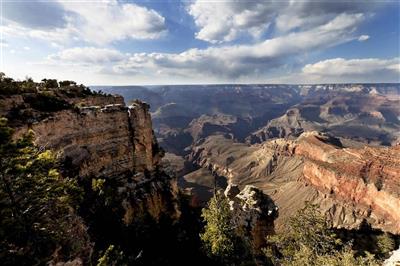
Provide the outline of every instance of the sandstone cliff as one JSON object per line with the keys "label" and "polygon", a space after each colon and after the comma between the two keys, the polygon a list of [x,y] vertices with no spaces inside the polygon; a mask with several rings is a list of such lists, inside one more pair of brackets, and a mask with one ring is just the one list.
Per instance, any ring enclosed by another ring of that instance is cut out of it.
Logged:
{"label": "sandstone cliff", "polygon": [[16,123],[15,137],[19,137],[31,128],[35,134],[35,143],[39,146],[57,152],[65,172],[78,176],[81,180],[102,179],[106,182],[118,184],[114,189],[121,201],[120,205],[125,211],[121,218],[128,225],[143,214],[149,214],[156,219],[165,214],[175,219],[180,215],[176,201],[178,190],[176,180],[163,173],[160,164],[163,154],[153,134],[149,106],[145,103],[138,101],[127,107],[124,103],[122,97],[97,95],[82,98],[76,97],[64,97],[60,99],[67,102],[72,106],[55,112],[44,112],[35,109],[24,101],[24,95],[17,97],[7,98],[1,102],[4,115],[9,114],[13,108],[18,107],[21,114],[25,112],[34,113],[29,123]]}
{"label": "sandstone cliff", "polygon": [[366,222],[377,228],[397,234],[400,232],[400,175],[400,146],[382,147],[343,148],[339,140],[317,132],[306,132],[295,140],[278,139],[251,146],[234,142],[221,136],[213,136],[206,139],[194,148],[190,160],[203,167],[209,169],[216,175],[226,177],[230,182],[237,183],[241,187],[250,184],[260,188],[273,199],[279,208],[279,216],[276,221],[277,229],[281,228],[287,220],[295,211],[304,206],[305,201],[311,201],[320,205],[321,210],[327,215],[334,226],[340,228],[358,228],[362,222]]}

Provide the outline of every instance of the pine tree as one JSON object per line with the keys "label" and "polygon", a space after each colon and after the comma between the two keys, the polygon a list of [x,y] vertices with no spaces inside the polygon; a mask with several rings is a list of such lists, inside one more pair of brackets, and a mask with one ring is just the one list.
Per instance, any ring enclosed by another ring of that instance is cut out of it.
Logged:
{"label": "pine tree", "polygon": [[12,141],[12,129],[8,128],[6,119],[0,119],[0,242],[0,260],[3,265],[33,265],[44,264],[53,259],[68,259],[88,251],[89,247],[85,228],[74,210],[81,198],[81,192],[77,185],[75,180],[61,177],[57,169],[57,161],[53,153],[47,150],[41,150],[33,144],[33,131],[16,141]]}
{"label": "pine tree", "polygon": [[208,256],[223,262],[227,263],[231,261],[235,255],[235,249],[236,239],[235,230],[232,224],[232,219],[228,201],[223,195],[216,193],[210,200],[207,207],[202,210],[202,216],[205,222],[205,231],[201,234],[201,238]]}

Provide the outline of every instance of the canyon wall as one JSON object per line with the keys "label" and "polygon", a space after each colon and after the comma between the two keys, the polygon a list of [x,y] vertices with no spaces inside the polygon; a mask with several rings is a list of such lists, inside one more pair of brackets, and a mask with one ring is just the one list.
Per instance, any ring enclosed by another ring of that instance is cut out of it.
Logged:
{"label": "canyon wall", "polygon": [[295,140],[278,139],[265,142],[261,144],[249,145],[235,142],[222,136],[213,136],[206,139],[194,147],[190,159],[196,164],[210,170],[215,175],[226,177],[228,181],[237,184],[242,188],[246,185],[254,185],[261,189],[273,199],[279,208],[279,216],[276,220],[276,226],[278,230],[284,227],[285,221],[308,201],[318,204],[323,212],[327,215],[333,226],[350,229],[357,228],[365,222],[376,228],[396,234],[400,234],[400,156],[400,146],[384,147],[344,148],[339,140],[322,133],[314,132],[306,132]]}
{"label": "canyon wall", "polygon": [[45,118],[23,126],[16,129],[15,137],[19,137],[30,129],[35,133],[35,144],[41,147],[55,152],[62,163],[62,168],[64,172],[78,176],[80,180],[104,179],[106,183],[118,184],[113,187],[116,193],[116,197],[121,199],[120,204],[124,211],[123,218],[124,224],[129,224],[142,215],[147,214],[156,219],[162,215],[166,215],[175,219],[179,217],[179,209],[177,203],[177,196],[178,190],[176,180],[164,173],[160,167],[161,157],[164,155],[153,134],[151,118],[148,104],[136,100],[129,107],[125,106],[122,97],[108,96],[91,96],[80,99],[76,98],[67,100],[75,107],[55,112],[47,113]]}

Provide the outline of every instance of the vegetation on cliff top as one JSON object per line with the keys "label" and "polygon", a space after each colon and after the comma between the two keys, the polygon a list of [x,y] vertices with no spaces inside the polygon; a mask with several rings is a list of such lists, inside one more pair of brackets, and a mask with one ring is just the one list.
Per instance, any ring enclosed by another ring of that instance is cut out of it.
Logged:
{"label": "vegetation on cliff top", "polygon": [[56,92],[58,92],[68,97],[82,97],[97,94],[83,85],[79,85],[73,81],[59,81],[59,82],[55,79],[44,79],[40,82],[35,82],[32,78],[26,77],[26,79],[21,81],[15,80],[11,78],[6,76],[3,72],[0,72],[0,95],[12,95],[26,93]]}
{"label": "vegetation on cliff top", "polygon": [[90,97],[105,96],[109,97],[112,96],[101,92],[92,91],[83,85],[79,85],[72,81],[58,81],[54,79],[44,79],[40,82],[34,82],[29,76],[24,80],[20,81],[7,77],[4,73],[0,72],[0,109],[1,115],[7,118],[11,127],[28,125],[41,120],[49,116],[53,112],[71,109],[76,110],[76,107],[80,107],[85,101],[91,102]]}

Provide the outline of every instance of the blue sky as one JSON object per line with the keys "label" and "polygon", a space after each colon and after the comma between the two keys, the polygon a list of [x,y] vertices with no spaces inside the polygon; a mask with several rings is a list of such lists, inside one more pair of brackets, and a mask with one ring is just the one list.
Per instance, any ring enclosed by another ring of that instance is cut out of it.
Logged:
{"label": "blue sky", "polygon": [[20,79],[29,76],[37,80],[44,78],[70,79],[89,85],[238,83],[317,83],[358,82],[400,82],[400,1],[342,1],[338,0],[266,1],[255,0],[225,1],[196,0],[188,1],[167,0],[163,1],[145,0],[135,1],[99,0],[82,1],[72,0],[49,1],[1,0],[1,71],[14,78]]}

